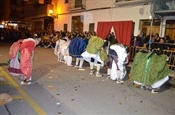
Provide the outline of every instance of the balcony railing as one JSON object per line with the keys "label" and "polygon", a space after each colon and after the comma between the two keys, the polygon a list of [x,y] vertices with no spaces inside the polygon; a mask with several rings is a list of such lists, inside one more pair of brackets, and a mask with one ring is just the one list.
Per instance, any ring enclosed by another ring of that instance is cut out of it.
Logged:
{"label": "balcony railing", "polygon": [[116,0],[115,3],[116,6],[120,7],[125,6],[129,6],[142,5],[147,4],[151,2],[151,0]]}
{"label": "balcony railing", "polygon": [[69,0],[68,7],[67,6],[67,11],[80,11],[85,10],[86,6],[86,0]]}
{"label": "balcony railing", "polygon": [[153,6],[152,10],[154,10],[152,12],[162,17],[163,16],[174,16],[175,14],[175,0],[152,0]]}

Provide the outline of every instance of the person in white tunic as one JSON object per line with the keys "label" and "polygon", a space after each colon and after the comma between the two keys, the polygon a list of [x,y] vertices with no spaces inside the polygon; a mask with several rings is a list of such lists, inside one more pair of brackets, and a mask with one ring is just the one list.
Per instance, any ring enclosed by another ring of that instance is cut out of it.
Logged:
{"label": "person in white tunic", "polygon": [[71,66],[72,64],[72,58],[73,57],[69,56],[69,51],[68,47],[69,49],[70,40],[66,37],[62,39],[58,39],[60,40],[56,41],[56,45],[54,50],[54,54],[58,57],[58,61],[61,62],[65,62],[63,63],[67,64],[67,66]]}
{"label": "person in white tunic", "polygon": [[128,59],[129,49],[128,47],[123,45],[124,44],[114,44],[110,46],[108,55],[109,57],[109,61],[107,65],[108,66],[107,73],[108,76],[107,79],[109,78],[113,80],[116,80],[117,83],[121,83],[125,82],[123,80],[125,77],[127,72],[126,69],[125,65],[128,63]]}

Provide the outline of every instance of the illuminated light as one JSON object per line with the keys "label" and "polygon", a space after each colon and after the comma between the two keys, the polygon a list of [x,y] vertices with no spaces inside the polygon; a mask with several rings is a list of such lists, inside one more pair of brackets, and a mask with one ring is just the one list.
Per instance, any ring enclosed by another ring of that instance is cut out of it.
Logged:
{"label": "illuminated light", "polygon": [[52,14],[53,12],[53,10],[49,10],[49,13]]}
{"label": "illuminated light", "polygon": [[49,10],[49,16],[53,17],[54,18],[58,18],[58,14],[56,13],[57,14],[53,13],[53,10]]}
{"label": "illuminated light", "polygon": [[13,26],[17,26],[19,24],[13,23],[8,23],[8,25]]}
{"label": "illuminated light", "polygon": [[[4,25],[0,25],[0,28],[4,28]],[[0,81],[1,81],[1,80],[0,79]]]}
{"label": "illuminated light", "polygon": [[152,19],[152,16],[149,16],[149,19]]}

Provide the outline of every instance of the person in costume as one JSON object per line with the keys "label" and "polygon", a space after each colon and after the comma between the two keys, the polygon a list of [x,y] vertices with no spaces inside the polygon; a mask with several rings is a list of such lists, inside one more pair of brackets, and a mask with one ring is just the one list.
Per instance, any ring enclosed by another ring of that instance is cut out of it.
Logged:
{"label": "person in costume", "polygon": [[84,71],[86,69],[82,68],[84,61],[83,57],[81,55],[85,50],[88,43],[88,40],[81,37],[82,36],[78,36],[74,38],[73,39],[70,44],[69,47],[69,55],[75,58],[76,58],[75,68],[76,67],[78,67],[78,70],[80,70]]}
{"label": "person in costume", "polygon": [[60,62],[64,62],[64,63],[68,65],[66,66],[71,66],[72,64],[72,58],[73,57],[69,56],[69,45],[71,41],[68,37],[69,36],[67,36],[64,34],[63,33],[61,40],[60,38],[57,42],[56,40],[56,45],[54,49],[54,54],[58,57],[58,61]]}
{"label": "person in costume", "polygon": [[144,50],[141,50],[141,51],[137,53],[131,66],[130,77],[133,81],[135,86],[146,87],[144,88],[151,89],[152,94],[153,93],[158,93],[160,89],[160,88],[165,82],[169,80],[169,75],[168,77],[169,72],[169,68],[167,62],[167,56],[163,54],[161,54],[154,52],[148,52]]}
{"label": "person in costume", "polygon": [[31,75],[32,71],[32,67],[33,63],[32,61],[34,54],[34,49],[37,44],[39,44],[40,39],[36,38],[37,39],[29,38],[27,39],[19,40],[16,42],[14,42],[10,48],[9,55],[10,60],[8,69],[9,73],[15,76],[21,76],[22,81],[21,84],[31,84],[32,77]]}
{"label": "person in costume", "polygon": [[128,63],[128,59],[129,49],[128,47],[122,44],[114,44],[110,46],[108,55],[109,59],[108,63],[107,64],[108,69],[107,70],[107,75],[108,75],[107,79],[109,78],[113,80],[116,80],[117,83],[121,83],[125,82],[123,80],[125,77],[127,72],[126,69],[125,65]]}
{"label": "person in costume", "polygon": [[91,76],[94,72],[94,66],[96,66],[96,77],[102,77],[102,74],[100,74],[100,70],[102,66],[103,67],[105,62],[107,59],[107,54],[103,47],[105,41],[101,38],[97,36],[91,36],[91,37],[88,42],[88,44],[86,48],[86,51],[81,54],[82,57],[88,62],[89,62],[90,66],[90,74]]}

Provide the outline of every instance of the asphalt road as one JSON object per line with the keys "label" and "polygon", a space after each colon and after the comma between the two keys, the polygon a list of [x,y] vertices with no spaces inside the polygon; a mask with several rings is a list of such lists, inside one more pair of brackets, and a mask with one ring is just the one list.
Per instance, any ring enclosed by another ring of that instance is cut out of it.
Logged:
{"label": "asphalt road", "polygon": [[[7,67],[8,53],[10,44],[0,44],[0,78],[4,78],[4,80],[0,82],[0,94],[6,93],[13,97],[13,101],[4,105],[0,105],[0,115],[38,115],[36,114],[45,115],[43,114],[52,115],[116,115],[175,115],[175,89],[167,86],[166,85],[162,86],[161,92],[157,94],[151,94],[150,91],[137,88],[133,87],[131,79],[130,81],[127,76],[124,83],[125,84],[118,84],[114,81],[110,80],[106,80],[106,73],[104,69],[102,71],[105,77],[99,78],[95,77],[95,75],[89,75],[89,67],[88,63],[84,63],[85,71],[80,71],[73,67],[69,67],[62,63],[57,62],[57,57],[53,54],[54,49],[39,48],[39,47],[36,48],[34,57],[33,61],[32,84],[30,85],[20,85],[20,81],[19,78],[8,74]],[[73,60],[73,64],[75,63]]]}

